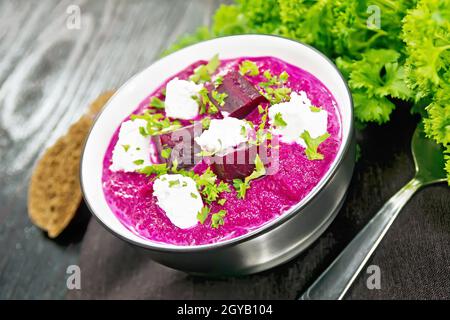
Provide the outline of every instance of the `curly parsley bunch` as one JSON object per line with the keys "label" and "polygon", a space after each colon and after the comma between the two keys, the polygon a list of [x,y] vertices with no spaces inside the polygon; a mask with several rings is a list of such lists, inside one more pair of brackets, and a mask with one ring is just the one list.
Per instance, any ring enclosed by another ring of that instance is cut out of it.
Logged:
{"label": "curly parsley bunch", "polygon": [[[395,108],[395,98],[414,103],[412,111],[422,114],[427,136],[444,146],[446,154],[446,168],[450,185],[450,2],[439,0],[366,0],[357,1],[343,0],[236,0],[234,5],[222,5],[215,13],[212,26],[199,28],[195,34],[186,36],[168,50],[172,51],[193,43],[218,36],[249,33],[260,33],[281,35],[313,45],[333,59],[348,81],[355,104],[355,116],[360,124],[371,122],[381,124],[388,121],[392,112]],[[372,15],[379,13],[379,25],[368,24]]]}

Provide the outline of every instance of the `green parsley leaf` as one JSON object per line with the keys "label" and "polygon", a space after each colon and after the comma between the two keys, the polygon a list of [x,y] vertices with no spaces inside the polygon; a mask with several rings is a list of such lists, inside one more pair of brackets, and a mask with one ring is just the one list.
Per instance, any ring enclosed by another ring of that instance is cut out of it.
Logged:
{"label": "green parsley leaf", "polygon": [[156,97],[152,97],[150,102],[150,106],[155,108],[158,109],[164,109],[165,107],[165,102]]}
{"label": "green parsley leaf", "polygon": [[318,153],[318,149],[319,145],[327,139],[330,135],[328,132],[316,138],[312,138],[307,130],[305,130],[300,136],[305,142],[307,146],[305,150],[305,154],[306,154],[308,159],[311,160],[321,160],[324,158],[323,154]]}
{"label": "green parsley leaf", "polygon": [[169,181],[169,187],[172,188],[172,187],[180,185],[180,181],[178,178],[177,180],[173,180]]}
{"label": "green parsley leaf", "polygon": [[221,198],[223,199],[220,199],[216,202],[220,205],[223,206],[225,204],[226,200],[225,198]]}
{"label": "green parsley leaf", "polygon": [[278,111],[275,115],[274,120],[274,125],[279,128],[281,128],[287,126],[287,124],[282,117],[282,114],[279,112]]}
{"label": "green parsley leaf", "polygon": [[246,195],[247,190],[250,188],[250,185],[244,182],[243,180],[239,179],[234,179],[233,181],[233,185],[237,193],[237,197],[240,199],[244,199]]}
{"label": "green parsley leaf", "polygon": [[141,165],[145,162],[144,161],[143,159],[139,159],[132,162],[137,165]]}
{"label": "green parsley leaf", "polygon": [[165,159],[169,159],[170,155],[171,155],[172,149],[170,148],[166,148],[161,151],[161,156]]}
{"label": "green parsley leaf", "polygon": [[228,94],[224,93],[219,93],[218,91],[214,90],[212,90],[211,93],[212,98],[217,102],[219,106],[223,106],[225,104],[225,100],[228,96]]}
{"label": "green parsley leaf", "polygon": [[197,220],[202,224],[205,222],[210,212],[210,208],[206,206],[205,206],[198,212],[197,216]]}
{"label": "green parsley leaf", "polygon": [[215,80],[214,79],[214,84],[215,88],[216,88],[222,84],[223,82],[223,76],[217,76]]}
{"label": "green parsley leaf", "polygon": [[122,145],[122,146],[126,153],[129,149],[131,147],[129,146],[131,145]]}
{"label": "green parsley leaf", "polygon": [[265,175],[266,173],[266,171],[263,163],[259,156],[260,155],[256,155],[255,160],[255,168],[253,172],[248,176],[245,178],[245,182],[247,183],[252,180],[253,180]]}
{"label": "green parsley leaf", "polygon": [[211,119],[212,118],[206,117],[201,120],[202,128],[204,129],[208,129],[210,125]]}
{"label": "green parsley leaf", "polygon": [[148,176],[154,174],[155,174],[158,176],[165,174],[168,172],[167,164],[165,163],[161,164],[154,164],[150,166],[147,166],[138,170],[139,173],[144,174]]}
{"label": "green parsley leaf", "polygon": [[322,109],[318,107],[314,106],[310,106],[310,110],[313,112],[320,112]]}
{"label": "green parsley leaf", "polygon": [[207,64],[203,65],[200,66],[195,69],[194,73],[190,78],[190,80],[197,83],[206,82],[210,81],[212,76],[220,65],[220,62],[218,54],[215,54]]}
{"label": "green parsley leaf", "polygon": [[215,213],[211,216],[211,227],[213,228],[217,228],[220,226],[224,225],[224,219],[227,213],[227,211],[225,210],[220,210],[219,212]]}
{"label": "green parsley leaf", "polygon": [[194,193],[191,192],[190,194],[192,198],[197,199],[198,199],[198,196]]}
{"label": "green parsley leaf", "polygon": [[255,62],[249,60],[245,60],[240,64],[239,69],[240,74],[244,76],[247,75],[254,76],[259,75],[259,69]]}

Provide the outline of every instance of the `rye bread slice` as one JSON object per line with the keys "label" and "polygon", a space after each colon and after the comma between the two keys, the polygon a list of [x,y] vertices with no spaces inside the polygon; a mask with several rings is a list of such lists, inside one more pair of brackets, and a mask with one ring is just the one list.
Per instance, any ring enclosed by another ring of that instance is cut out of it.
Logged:
{"label": "rye bread slice", "polygon": [[95,116],[112,96],[113,92],[105,92],[98,97],[91,105],[86,114],[81,117],[78,121],[71,126],[66,134],[58,139],[54,145],[47,149],[35,167],[31,177],[28,195],[28,213],[31,220],[35,225],[47,232],[50,238],[55,238],[61,233],[74,217],[82,199],[79,177],[79,168],[83,144],[93,123]]}

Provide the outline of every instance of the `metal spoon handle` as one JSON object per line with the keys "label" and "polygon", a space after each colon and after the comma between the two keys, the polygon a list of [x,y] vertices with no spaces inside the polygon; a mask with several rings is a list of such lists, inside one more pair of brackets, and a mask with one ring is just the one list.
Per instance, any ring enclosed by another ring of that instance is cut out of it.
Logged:
{"label": "metal spoon handle", "polygon": [[300,298],[301,300],[322,299],[342,299],[344,295],[349,288],[384,236],[402,208],[421,185],[421,182],[415,178],[409,182],[392,197],[388,201],[331,264]]}

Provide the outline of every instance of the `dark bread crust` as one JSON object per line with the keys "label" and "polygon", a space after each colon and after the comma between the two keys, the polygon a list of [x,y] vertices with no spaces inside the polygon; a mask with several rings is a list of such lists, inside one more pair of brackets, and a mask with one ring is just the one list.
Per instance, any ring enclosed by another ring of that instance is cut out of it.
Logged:
{"label": "dark bread crust", "polygon": [[31,177],[28,194],[28,213],[31,220],[38,227],[48,232],[49,238],[55,238],[61,233],[74,217],[82,199],[79,177],[80,160],[83,146],[85,140],[93,123],[95,116],[112,96],[113,92],[109,91],[102,94],[91,104],[87,113],[71,126],[66,134],[58,139],[54,145],[47,149],[35,167]]}

